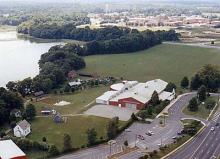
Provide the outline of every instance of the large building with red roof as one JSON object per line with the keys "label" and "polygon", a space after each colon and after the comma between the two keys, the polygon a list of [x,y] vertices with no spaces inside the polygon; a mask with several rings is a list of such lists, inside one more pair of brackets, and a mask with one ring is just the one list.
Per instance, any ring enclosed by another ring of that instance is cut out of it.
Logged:
{"label": "large building with red roof", "polygon": [[163,101],[166,100],[172,101],[175,97],[175,91],[171,92],[164,91],[168,83],[160,79],[154,79],[156,80],[152,80],[145,83],[140,83],[137,81],[123,81],[122,83],[118,83],[113,85],[111,85],[110,89],[111,90],[106,92],[102,95],[100,97],[96,98],[96,103],[99,104],[111,105],[113,106],[126,107],[131,109],[135,109],[139,110],[143,108],[147,105],[151,98],[154,91],[158,92],[159,98],[159,99]]}
{"label": "large building with red roof", "polygon": [[11,140],[2,140],[4,141],[0,141],[0,159],[28,159],[25,153]]}

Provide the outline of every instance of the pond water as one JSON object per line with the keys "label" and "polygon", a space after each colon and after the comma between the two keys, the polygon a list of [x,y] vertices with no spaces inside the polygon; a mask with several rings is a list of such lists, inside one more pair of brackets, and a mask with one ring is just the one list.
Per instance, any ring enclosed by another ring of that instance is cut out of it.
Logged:
{"label": "pond water", "polygon": [[25,38],[21,36],[17,35],[16,31],[12,31],[8,32],[0,32],[0,87],[5,87],[5,86],[8,81],[12,81],[21,80],[28,77],[33,77],[39,73],[38,61],[39,61],[41,54],[42,54],[48,51],[50,47],[56,45],[64,43],[62,42],[53,42],[49,41],[39,42],[39,40],[35,40],[32,38]]}

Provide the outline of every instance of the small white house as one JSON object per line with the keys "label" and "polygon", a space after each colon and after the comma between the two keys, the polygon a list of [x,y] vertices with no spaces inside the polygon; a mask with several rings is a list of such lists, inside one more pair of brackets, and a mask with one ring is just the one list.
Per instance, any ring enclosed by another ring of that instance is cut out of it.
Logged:
{"label": "small white house", "polygon": [[26,137],[31,131],[31,126],[26,120],[22,120],[24,121],[21,121],[18,123],[17,124],[14,128],[13,130],[14,132],[14,136],[19,137]]}

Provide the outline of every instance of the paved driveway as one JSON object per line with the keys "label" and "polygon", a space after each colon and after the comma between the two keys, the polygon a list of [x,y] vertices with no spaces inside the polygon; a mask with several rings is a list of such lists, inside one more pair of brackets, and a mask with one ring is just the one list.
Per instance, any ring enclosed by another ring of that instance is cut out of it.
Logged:
{"label": "paved driveway", "polygon": [[110,118],[117,117],[115,116],[119,117],[119,120],[124,121],[128,121],[130,118],[132,113],[136,113],[137,111],[138,110],[134,110],[126,108],[121,108],[116,106],[102,105],[96,105],[84,112],[84,114],[88,115],[92,115],[101,117]]}

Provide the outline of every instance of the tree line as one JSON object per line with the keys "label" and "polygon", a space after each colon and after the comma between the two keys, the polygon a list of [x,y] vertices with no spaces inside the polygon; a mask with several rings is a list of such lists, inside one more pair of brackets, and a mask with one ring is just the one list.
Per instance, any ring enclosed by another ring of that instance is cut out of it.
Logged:
{"label": "tree line", "polygon": [[4,88],[0,88],[0,126],[4,125],[5,123],[10,122],[10,112],[14,109],[23,109],[23,100],[21,96],[17,93],[9,91]]}
{"label": "tree line", "polygon": [[[179,34],[177,34],[174,30],[164,31],[157,31],[155,32],[148,30],[141,32],[140,32],[136,30],[132,30],[128,33],[121,36],[119,34],[117,38],[116,39],[113,33],[113,38],[109,40],[110,37],[106,36],[105,32],[103,32],[103,37],[105,37],[105,40],[96,40],[90,41],[83,45],[69,44],[64,45],[66,46],[55,46],[50,49],[51,50],[61,50],[78,54],[79,56],[83,56],[99,54],[114,54],[125,53],[134,52],[142,50],[147,49],[158,44],[161,44],[162,41],[178,41],[179,39]],[[118,27],[114,27],[109,30],[113,30]],[[104,30],[107,29],[106,27]]]}

